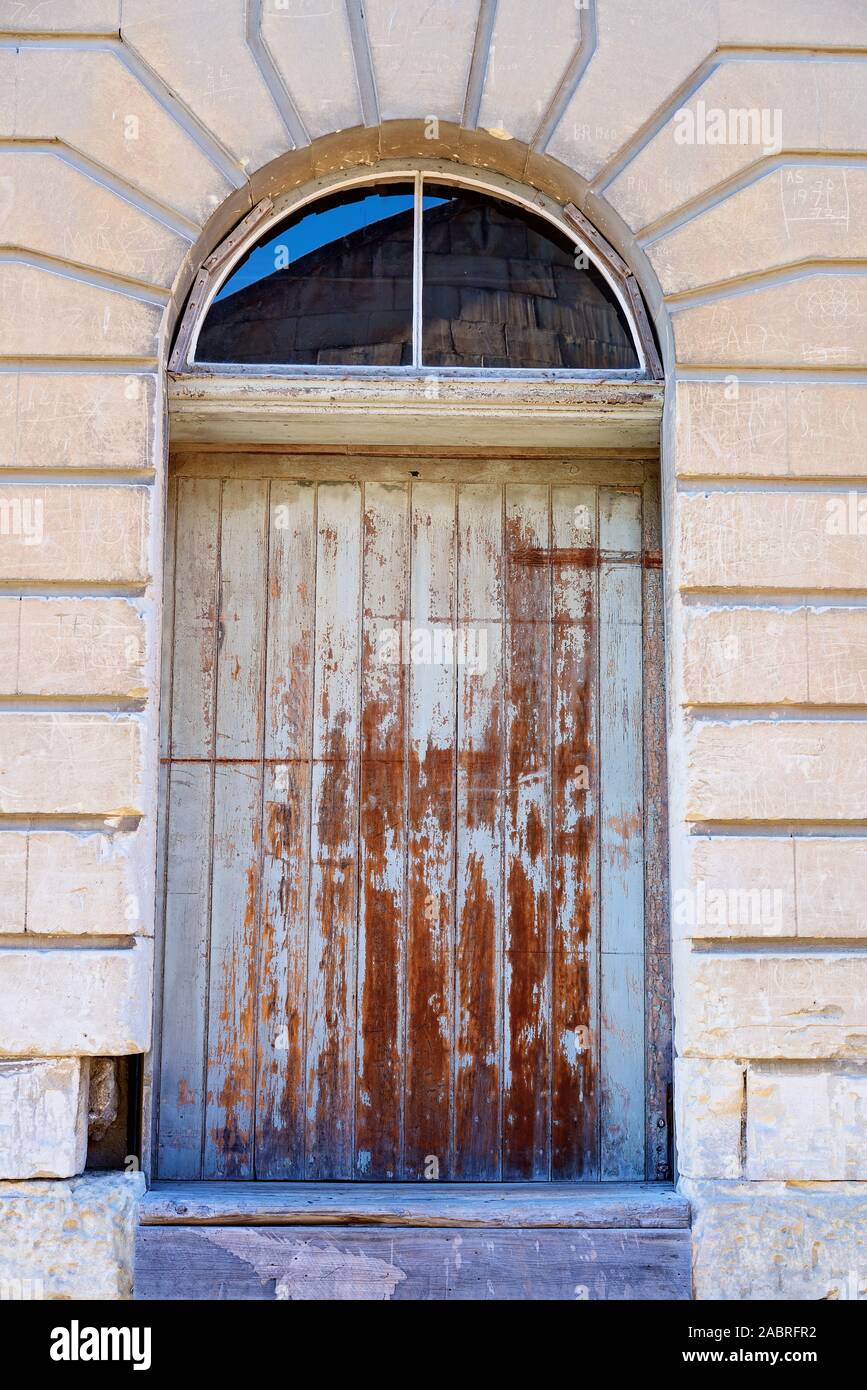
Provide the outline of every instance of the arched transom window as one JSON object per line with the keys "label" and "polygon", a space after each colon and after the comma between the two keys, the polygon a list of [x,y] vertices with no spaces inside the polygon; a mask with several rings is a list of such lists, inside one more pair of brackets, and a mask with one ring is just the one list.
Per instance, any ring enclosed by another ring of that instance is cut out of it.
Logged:
{"label": "arched transom window", "polygon": [[327,193],[274,220],[251,246],[224,259],[221,271],[209,284],[210,302],[192,345],[188,366],[279,368],[528,371],[644,375],[648,363],[630,297],[603,257],[543,212],[487,189],[420,172],[386,177]]}

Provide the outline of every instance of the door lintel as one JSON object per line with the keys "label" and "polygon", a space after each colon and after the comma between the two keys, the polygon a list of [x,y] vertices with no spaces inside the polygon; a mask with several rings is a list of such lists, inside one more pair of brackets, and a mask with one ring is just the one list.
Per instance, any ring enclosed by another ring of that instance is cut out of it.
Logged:
{"label": "door lintel", "polygon": [[641,450],[649,459],[658,457],[665,384],[614,376],[604,380],[541,378],[518,373],[450,376],[446,373],[402,373],[342,374],[307,372],[291,376],[233,371],[209,372],[167,378],[172,447],[294,446],[316,444],[322,449],[416,444],[430,451],[440,448],[517,449],[530,453],[546,449],[593,450],[621,454],[626,450]]}

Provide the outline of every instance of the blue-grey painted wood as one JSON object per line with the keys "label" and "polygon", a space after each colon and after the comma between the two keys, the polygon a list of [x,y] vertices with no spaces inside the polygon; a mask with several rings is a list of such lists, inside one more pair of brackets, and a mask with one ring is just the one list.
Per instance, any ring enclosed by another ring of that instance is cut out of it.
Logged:
{"label": "blue-grey painted wood", "polygon": [[315,623],[315,485],[276,479],[271,482],[265,708],[265,753],[262,829],[262,885],[256,997],[257,1011],[255,1150],[255,1175],[266,1180],[304,1177],[305,1091],[304,1037],[309,896],[312,711],[314,671],[313,638]]}
{"label": "blue-grey painted wood", "polygon": [[[204,1113],[212,800],[212,774],[206,762],[188,762],[168,766],[165,777],[167,802],[163,814],[163,832],[166,849],[163,930],[161,1064],[158,1082],[157,1171],[163,1177],[200,1177]],[[178,479],[174,499],[177,505],[173,617],[174,651],[183,655],[173,663],[166,732],[166,748],[183,758],[205,758],[212,752],[214,727],[214,679],[217,655],[218,566],[221,484],[219,479]]]}
{"label": "blue-grey painted wood", "polygon": [[601,1175],[603,1179],[641,1179],[645,1171],[645,1054],[642,667],[642,549],[641,494],[637,491],[600,490],[599,640],[600,644],[600,757],[601,1063]]}
{"label": "blue-grey painted wood", "polygon": [[452,1177],[454,1096],[452,1066],[452,1042],[454,1026],[455,777],[456,667],[432,645],[435,634],[454,625],[457,569],[455,485],[421,480],[411,484],[410,624],[432,647],[420,661],[409,661],[408,751],[406,1084],[404,1103],[404,1176],[418,1179],[431,1169],[442,1178]]}
{"label": "blue-grey painted wood", "polygon": [[410,490],[406,484],[365,482],[363,609],[361,685],[359,873],[355,1120],[355,1168],[357,1177],[383,1180],[399,1178],[403,1170],[403,1104],[406,1001],[406,913],[405,868],[407,808],[406,741],[409,686],[407,665],[398,657],[408,607],[408,578]]}
{"label": "blue-grey painted wood", "polygon": [[224,484],[221,526],[219,636],[216,685],[215,750],[207,1056],[208,1060],[202,1176],[242,1178],[253,1177],[253,1105],[255,1088],[256,966],[259,932],[259,886],[261,874],[261,825],[265,644],[268,540],[267,481],[232,479]]}
{"label": "blue-grey painted wood", "polygon": [[598,543],[598,489],[580,483],[552,487],[552,551],[574,558],[571,563],[552,565],[552,869],[552,1079],[551,1177],[592,1180],[599,1176],[599,873],[598,640],[598,575],[595,561]]}
{"label": "blue-grey painted wood", "polygon": [[354,1167],[354,1105],[356,1070],[356,996],[360,697],[362,486],[350,483],[323,483],[318,487],[317,516],[315,671],[306,1034],[306,1131],[305,1170],[308,1178],[351,1178]]}
{"label": "blue-grey painted wood", "polygon": [[605,1230],[424,1229],[379,1227],[279,1229],[264,1227],[139,1227],[136,1244],[136,1299],[321,1301],[495,1301],[688,1300],[691,1292],[689,1231]]}
{"label": "blue-grey painted wood", "polygon": [[504,1005],[503,1177],[507,1180],[550,1179],[551,1090],[550,1085],[551,1033],[551,712],[551,543],[550,486],[541,483],[505,485],[506,591],[505,680],[506,741],[505,834]]}
{"label": "blue-grey painted wood", "polygon": [[457,719],[457,829],[455,943],[455,1036],[454,1177],[485,1181],[500,1177],[502,1133],[501,1092],[503,1040],[502,998],[503,934],[503,781],[504,757],[503,686],[503,491],[498,483],[471,483],[458,488]]}
{"label": "blue-grey painted wood", "polygon": [[270,1182],[266,1183],[198,1182],[155,1182],[139,1205],[140,1222],[145,1225],[366,1225],[442,1227],[685,1229],[690,1225],[689,1201],[667,1183],[458,1183]]}
{"label": "blue-grey painted wood", "polygon": [[667,781],[663,576],[661,563],[662,535],[658,477],[645,481],[642,512],[645,563],[643,567],[644,735],[645,981],[646,1017],[646,1180],[665,1181],[671,1177],[673,1168],[671,1123],[672,1045],[671,951],[668,900],[668,869]]}
{"label": "blue-grey painted wood", "polygon": [[[165,996],[158,1174],[165,1178],[421,1178],[433,1154],[442,1180],[637,1179],[664,1176],[669,1038],[660,987],[666,956],[664,892],[652,885],[665,824],[657,812],[648,864],[641,843],[659,764],[648,763],[642,737],[660,738],[661,672],[643,682],[642,597],[658,606],[658,579],[639,485],[597,486],[528,464],[529,483],[430,481],[400,479],[368,466],[365,481],[331,482],[332,469],[301,463],[298,478],[265,477],[229,468],[225,479],[179,476],[177,605],[168,709],[175,723],[167,754]],[[408,616],[424,636],[486,626],[486,665],[423,656],[381,660],[380,637]],[[651,627],[658,661],[660,635],[656,608]]]}

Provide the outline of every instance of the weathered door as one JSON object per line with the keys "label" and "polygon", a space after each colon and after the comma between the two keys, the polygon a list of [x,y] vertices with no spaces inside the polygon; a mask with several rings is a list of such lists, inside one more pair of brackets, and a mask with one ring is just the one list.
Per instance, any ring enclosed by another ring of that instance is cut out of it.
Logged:
{"label": "weathered door", "polygon": [[661,929],[664,866],[660,852],[658,556],[654,489],[638,465],[620,467],[626,481],[601,484],[615,470],[564,461],[481,462],[202,455],[182,459],[171,484],[164,700],[165,886],[162,1019],[156,1145],[160,1178],[459,1180],[641,1179],[667,1176],[667,956]]}

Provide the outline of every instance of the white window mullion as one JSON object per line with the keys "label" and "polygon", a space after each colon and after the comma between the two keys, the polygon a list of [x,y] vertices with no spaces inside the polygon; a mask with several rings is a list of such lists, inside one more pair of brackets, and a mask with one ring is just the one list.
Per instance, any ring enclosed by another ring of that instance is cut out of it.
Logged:
{"label": "white window mullion", "polygon": [[414,181],[413,266],[413,366],[417,369],[421,367],[422,355],[422,202],[423,176],[421,171],[416,171]]}

